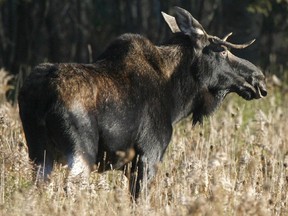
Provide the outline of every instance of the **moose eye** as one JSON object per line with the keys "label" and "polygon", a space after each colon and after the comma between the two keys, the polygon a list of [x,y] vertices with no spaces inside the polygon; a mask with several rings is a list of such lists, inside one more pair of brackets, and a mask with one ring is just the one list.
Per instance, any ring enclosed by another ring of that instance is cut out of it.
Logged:
{"label": "moose eye", "polygon": [[220,52],[221,56],[226,57],[227,55],[227,50],[222,51]]}

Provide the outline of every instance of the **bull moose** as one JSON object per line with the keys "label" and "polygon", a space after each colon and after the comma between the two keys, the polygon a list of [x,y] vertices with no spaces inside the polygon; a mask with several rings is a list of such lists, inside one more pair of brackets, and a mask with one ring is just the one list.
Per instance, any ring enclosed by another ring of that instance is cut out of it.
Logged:
{"label": "bull moose", "polygon": [[141,188],[141,182],[146,174],[149,183],[156,173],[156,164],[160,162],[171,139],[173,124],[192,114],[193,125],[200,122],[214,111],[223,100],[227,94],[233,92],[247,100],[258,99],[267,95],[265,84],[265,76],[257,67],[248,61],[235,56],[228,49],[243,49],[255,41],[243,44],[234,44],[227,41],[231,33],[223,38],[209,35],[195,18],[188,11],[175,6],[175,15],[172,16],[162,12],[164,19],[172,31],[173,35],[169,40],[159,46],[155,45],[146,38],[137,34],[123,34],[112,42],[93,64],[61,63],[57,64],[45,63],[35,67],[34,71],[27,78],[19,94],[19,109],[29,151],[29,157],[42,172],[44,179],[48,177],[52,170],[54,162],[66,163],[70,169],[68,180],[80,178],[83,182],[87,180],[92,169],[96,164],[100,173],[110,167],[123,170],[126,163],[131,162],[130,183],[130,190],[133,196],[138,196]]}

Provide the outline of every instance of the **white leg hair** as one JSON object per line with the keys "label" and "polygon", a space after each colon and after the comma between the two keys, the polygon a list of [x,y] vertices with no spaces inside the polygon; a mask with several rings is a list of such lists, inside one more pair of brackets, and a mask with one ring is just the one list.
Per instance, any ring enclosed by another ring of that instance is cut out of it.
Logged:
{"label": "white leg hair", "polygon": [[70,170],[67,181],[67,185],[68,193],[70,193],[75,189],[79,188],[80,189],[86,189],[89,184],[89,177],[91,170],[91,166],[89,163],[82,154],[76,153],[74,154],[69,156],[68,162],[68,166]]}

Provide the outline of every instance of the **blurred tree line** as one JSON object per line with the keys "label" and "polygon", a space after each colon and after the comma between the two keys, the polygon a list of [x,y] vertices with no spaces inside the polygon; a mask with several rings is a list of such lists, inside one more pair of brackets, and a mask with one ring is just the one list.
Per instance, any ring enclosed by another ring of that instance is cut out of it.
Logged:
{"label": "blurred tree line", "polygon": [[161,17],[160,11],[171,12],[172,7],[177,5],[190,11],[194,17],[198,19],[208,33],[221,37],[230,32],[234,33],[229,40],[240,43],[256,38],[255,44],[247,49],[232,51],[238,55],[244,57],[259,65],[266,71],[282,73],[288,68],[288,0],[182,0],[61,0],[0,0],[0,65],[13,74],[26,73],[35,65],[41,62],[77,62],[88,63],[93,61],[105,48],[112,39],[121,34],[127,32],[139,33],[145,35],[155,43],[159,43],[168,38],[171,33]]}

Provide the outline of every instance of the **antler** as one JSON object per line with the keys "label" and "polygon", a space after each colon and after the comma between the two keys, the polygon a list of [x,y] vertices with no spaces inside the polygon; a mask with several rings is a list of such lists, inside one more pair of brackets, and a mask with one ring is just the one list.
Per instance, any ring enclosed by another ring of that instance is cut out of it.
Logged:
{"label": "antler", "polygon": [[231,32],[229,33],[221,39],[224,41],[226,41],[228,38],[229,37],[234,33]]}
{"label": "antler", "polygon": [[247,47],[251,45],[255,40],[256,39],[251,40],[251,41],[244,44],[235,44],[225,41],[229,38],[228,37],[232,35],[232,32],[228,34],[222,39],[221,39],[215,36],[207,35],[210,40],[215,44],[223,45],[230,48],[238,49],[242,49]]}

